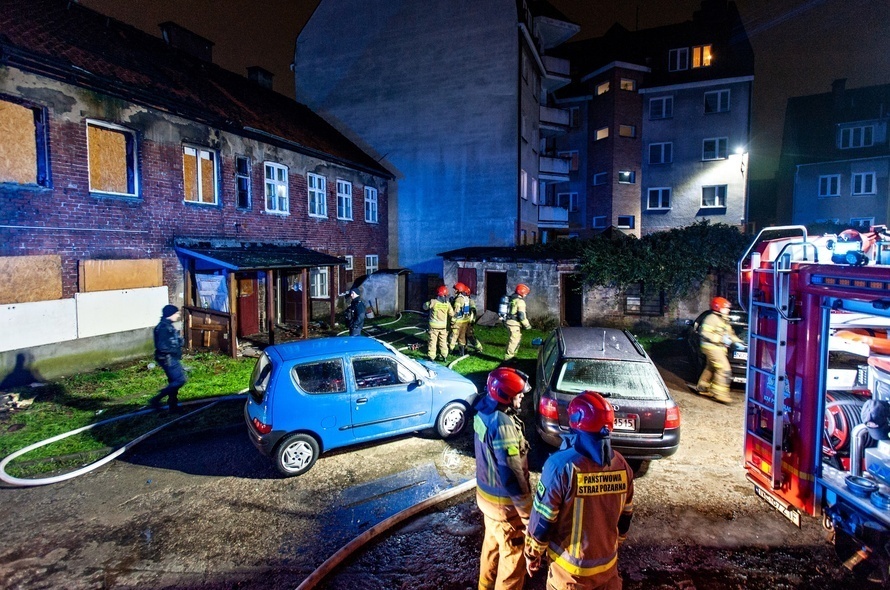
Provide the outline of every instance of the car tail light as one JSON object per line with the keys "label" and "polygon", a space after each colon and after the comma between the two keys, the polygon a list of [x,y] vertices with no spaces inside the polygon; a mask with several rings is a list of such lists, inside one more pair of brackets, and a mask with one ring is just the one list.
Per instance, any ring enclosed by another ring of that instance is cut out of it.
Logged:
{"label": "car tail light", "polygon": [[678,406],[673,406],[668,408],[667,407],[664,427],[667,431],[667,429],[674,429],[680,427],[680,412]]}
{"label": "car tail light", "polygon": [[558,402],[553,398],[542,396],[540,400],[538,410],[541,417],[557,421],[558,421]]}
{"label": "car tail light", "polygon": [[268,434],[272,429],[271,425],[260,422],[258,418],[253,418],[252,421],[253,425],[257,431],[261,434]]}

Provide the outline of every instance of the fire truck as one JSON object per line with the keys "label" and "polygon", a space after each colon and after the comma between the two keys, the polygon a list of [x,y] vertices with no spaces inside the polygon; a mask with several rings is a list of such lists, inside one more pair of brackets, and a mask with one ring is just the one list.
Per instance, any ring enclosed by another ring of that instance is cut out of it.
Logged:
{"label": "fire truck", "polygon": [[744,460],[746,475],[757,495],[799,527],[802,515],[821,517],[823,526],[833,533],[837,555],[848,568],[887,585],[890,580],[890,414],[890,238],[883,227],[863,234],[849,230],[839,235],[811,237],[803,226],[784,226],[762,230],[738,264],[739,301],[749,314]]}

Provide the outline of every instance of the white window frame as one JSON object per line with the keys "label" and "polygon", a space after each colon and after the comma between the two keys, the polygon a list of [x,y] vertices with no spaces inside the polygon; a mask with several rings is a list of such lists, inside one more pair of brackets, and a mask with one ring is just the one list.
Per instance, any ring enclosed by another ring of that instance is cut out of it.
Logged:
{"label": "white window frame", "polygon": [[852,196],[870,195],[876,194],[876,172],[864,172],[862,173],[853,173],[851,179],[851,192]]}
{"label": "white window frame", "polygon": [[578,192],[561,192],[557,194],[556,206],[567,209],[570,212],[574,212],[578,210]]}
{"label": "white window frame", "polygon": [[538,204],[538,197],[539,193],[538,186],[538,182],[535,177],[531,177],[530,182],[531,200],[532,204]]}
{"label": "white window frame", "polygon": [[607,216],[593,216],[592,221],[592,229],[603,229],[607,227]]}
{"label": "white window frame", "polygon": [[[671,210],[672,187],[650,187],[647,192],[647,210]],[[653,206],[653,195],[657,196],[656,197],[657,204]]]}
{"label": "white window frame", "polygon": [[218,189],[218,182],[219,174],[217,153],[213,150],[189,144],[183,144],[183,159],[187,155],[187,151],[192,151],[196,160],[208,159],[204,157],[207,156],[213,161],[213,170],[214,178],[212,183],[213,191],[213,201],[203,201],[200,191],[203,184],[202,178],[203,173],[201,165],[196,166],[197,178],[197,187],[199,191],[198,200],[187,200],[183,194],[183,202],[197,205],[216,206],[219,200]]}
{"label": "white window frame", "polygon": [[599,128],[595,132],[595,141],[598,141],[606,139],[609,137],[609,126]]}
{"label": "white window frame", "polygon": [[312,173],[307,173],[308,213],[310,217],[327,218],[326,195],[326,177]]}
{"label": "white window frame", "polygon": [[[704,209],[725,209],[727,206],[727,197],[728,189],[727,185],[710,185],[706,186],[702,186],[701,204],[699,205]],[[705,190],[713,189],[715,204],[705,204]]]}
{"label": "white window frame", "polygon": [[875,127],[872,123],[868,125],[863,125],[851,126],[839,129],[838,136],[838,147],[841,149],[853,149],[874,146]]}
{"label": "white window frame", "polygon": [[353,220],[352,195],[352,183],[342,179],[336,179],[337,195],[337,219],[350,221]]}
{"label": "white window frame", "polygon": [[[87,127],[88,171],[89,192],[133,198],[139,198],[138,148],[136,132],[125,127],[97,120],[87,119],[86,123]],[[125,165],[127,169],[127,182],[128,186],[126,192],[120,192],[104,190],[92,186],[92,175],[89,169],[90,162],[89,153],[90,146],[89,137],[89,127],[94,127],[121,134],[125,139]]]}
{"label": "white window frame", "polygon": [[[707,138],[702,141],[702,161],[726,160],[728,156],[728,137],[719,137],[717,138]],[[713,144],[713,149],[708,150],[708,145],[709,143]]]}
{"label": "white window frame", "polygon": [[[289,204],[288,167],[274,162],[264,161],[263,165],[264,175],[264,196],[265,212],[270,213],[285,215],[289,214]],[[271,179],[269,176],[270,170],[274,175]],[[279,173],[283,173],[283,179],[279,177]],[[270,195],[270,190],[274,190],[274,195]],[[270,208],[270,199],[272,205]],[[279,191],[283,192],[282,196]]]}
{"label": "white window frame", "polygon": [[[237,156],[234,158],[235,174],[235,200],[236,208],[243,211],[252,209],[251,165],[251,161],[249,157],[245,156]],[[242,205],[238,201],[240,189],[239,184],[243,181],[245,186],[246,198],[246,204]],[[239,169],[238,164],[243,161],[246,166],[246,170],[243,174]]]}
{"label": "white window frame", "polygon": [[[618,215],[617,218],[616,227],[620,229],[635,229],[635,215]],[[621,220],[625,220],[624,224]]]}
{"label": "white window frame", "polygon": [[636,138],[636,126],[634,125],[620,124],[618,133],[620,137],[631,138]]}
{"label": "white window frame", "polygon": [[309,270],[309,297],[315,299],[329,298],[329,267],[314,267]]}
{"label": "white window frame", "polygon": [[841,174],[833,174],[831,175],[819,175],[819,182],[818,195],[820,198],[835,197],[840,196],[840,192]]}
{"label": "white window frame", "polygon": [[344,255],[343,257],[346,261],[346,265],[344,266],[344,270],[347,271],[352,271],[354,268],[354,256],[352,255]]}
{"label": "white window frame", "polygon": [[528,174],[525,169],[521,169],[520,174],[520,197],[524,200],[528,200]]}
{"label": "white window frame", "polygon": [[608,181],[608,172],[600,172],[593,175],[593,181],[592,179],[593,186],[598,186],[605,185]]}
{"label": "white window frame", "polygon": [[[707,114],[721,113],[730,111],[730,105],[731,93],[730,89],[721,89],[723,90],[708,91],[704,93],[704,113]],[[713,108],[709,107],[709,98],[715,99],[716,103]]]}
{"label": "white window frame", "polygon": [[365,255],[365,266],[366,274],[369,275],[379,270],[379,255]]}
{"label": "white window frame", "polygon": [[[654,120],[669,119],[673,117],[673,96],[663,96],[661,97],[651,98],[649,102],[649,119]],[[660,114],[654,112],[654,105],[660,105]]]}
{"label": "white window frame", "polygon": [[366,222],[375,224],[379,223],[378,208],[378,189],[368,186],[364,187],[365,219]]}
{"label": "white window frame", "polygon": [[689,67],[689,47],[683,47],[669,50],[669,65],[668,69],[670,72],[687,70]]}
{"label": "white window frame", "polygon": [[607,80],[596,84],[595,89],[595,95],[599,96],[609,92],[610,90],[610,82],[611,81]]}
{"label": "white window frame", "polygon": [[[670,164],[672,163],[672,142],[661,142],[657,143],[649,143],[649,164],[653,165]],[[653,149],[655,149],[659,156],[657,159],[653,159]]]}

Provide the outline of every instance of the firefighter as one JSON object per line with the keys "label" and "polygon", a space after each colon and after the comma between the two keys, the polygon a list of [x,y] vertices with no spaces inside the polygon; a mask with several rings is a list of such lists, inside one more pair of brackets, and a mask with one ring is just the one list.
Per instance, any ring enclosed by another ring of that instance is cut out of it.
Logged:
{"label": "firefighter", "polygon": [[741,341],[735,334],[728,320],[731,305],[729,301],[722,297],[714,297],[710,304],[711,313],[708,313],[702,321],[700,328],[700,349],[706,360],[706,365],[699,379],[695,389],[697,393],[711,397],[723,403],[730,402],[731,365],[729,361],[727,349],[733,342],[740,343]]}
{"label": "firefighter", "polygon": [[441,354],[442,360],[446,362],[448,354],[448,346],[447,342],[449,318],[453,318],[455,312],[448,300],[448,289],[444,284],[437,288],[437,296],[424,304],[423,309],[429,312],[429,333],[428,356],[431,361],[435,361],[437,357],[437,351]]}
{"label": "firefighter", "polygon": [[514,294],[509,297],[508,312],[505,319],[505,324],[510,334],[505,355],[505,361],[509,361],[515,357],[518,350],[521,338],[521,329],[530,329],[531,327],[526,314],[526,303],[524,298],[529,294],[530,288],[526,285],[521,283],[516,286]]}
{"label": "firefighter", "polygon": [[486,382],[487,395],[475,403],[474,434],[477,485],[476,494],[477,505],[483,514],[485,529],[480,560],[479,590],[505,590],[522,589],[525,580],[526,566],[523,554],[524,538],[532,503],[527,457],[529,449],[522,422],[517,414],[524,396],[530,389],[527,375],[513,368],[503,367],[491,371]]}
{"label": "firefighter", "polygon": [[536,491],[526,538],[525,555],[529,576],[539,569],[546,551],[550,562],[547,585],[548,590],[587,589],[620,590],[622,582],[618,572],[618,547],[624,540],[629,529],[633,513],[633,472],[622,455],[611,449],[610,436],[613,427],[614,411],[610,403],[598,392],[586,391],[574,398],[568,405],[569,426],[572,432],[562,450],[550,456],[544,464]]}
{"label": "firefighter", "polygon": [[470,296],[470,289],[465,284],[458,282],[453,286],[455,293],[452,302],[454,314],[452,325],[449,347],[449,352],[454,352],[455,348],[459,348],[459,354],[462,356],[466,354],[466,348],[469,332],[469,328],[476,319],[476,307],[475,302]]}

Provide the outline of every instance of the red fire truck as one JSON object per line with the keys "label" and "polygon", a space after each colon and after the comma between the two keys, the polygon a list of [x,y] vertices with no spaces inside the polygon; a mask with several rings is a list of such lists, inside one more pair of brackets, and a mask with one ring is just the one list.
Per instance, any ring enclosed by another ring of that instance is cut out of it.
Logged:
{"label": "red fire truck", "polygon": [[739,263],[739,300],[749,313],[749,329],[744,456],[747,479],[754,484],[755,493],[800,527],[801,514],[821,516],[823,525],[834,534],[837,554],[848,568],[888,584],[890,575],[890,442],[884,417],[890,418],[890,239],[882,227],[861,235],[851,229],[836,236],[809,237],[803,226],[786,226],[762,230]]}

